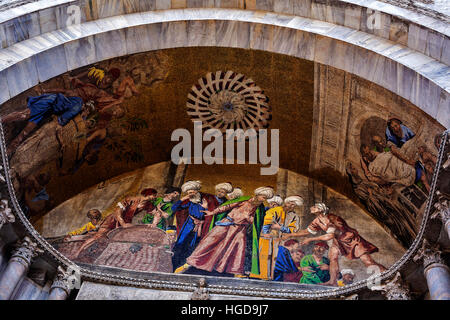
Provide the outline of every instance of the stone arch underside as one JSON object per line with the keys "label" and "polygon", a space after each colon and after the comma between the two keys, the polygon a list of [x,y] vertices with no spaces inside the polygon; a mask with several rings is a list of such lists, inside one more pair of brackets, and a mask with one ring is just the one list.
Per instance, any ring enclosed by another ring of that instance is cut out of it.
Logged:
{"label": "stone arch underside", "polygon": [[213,46],[261,50],[289,55],[341,69],[375,83],[410,101],[445,127],[450,127],[448,115],[450,106],[447,79],[448,67],[428,57],[401,46],[392,44],[388,41],[347,28],[303,18],[284,16],[267,13],[261,18],[259,13],[236,10],[223,10],[212,12],[204,10],[174,10],[107,18],[56,31],[27,40],[0,51],[3,58],[0,73],[1,86],[0,101],[4,102],[39,83],[80,67],[101,61],[131,54],[168,48]]}
{"label": "stone arch underside", "polygon": [[335,67],[356,75],[375,83],[410,101],[443,125],[448,128],[450,105],[447,79],[449,67],[425,55],[393,42],[349,28],[311,19],[277,14],[228,9],[213,10],[205,9],[181,9],[116,16],[83,23],[34,37],[11,46],[1,51],[0,79],[1,89],[0,102],[4,102],[31,87],[65,72],[96,62],[129,54],[167,48],[201,46],[230,47],[269,51],[293,56]]}

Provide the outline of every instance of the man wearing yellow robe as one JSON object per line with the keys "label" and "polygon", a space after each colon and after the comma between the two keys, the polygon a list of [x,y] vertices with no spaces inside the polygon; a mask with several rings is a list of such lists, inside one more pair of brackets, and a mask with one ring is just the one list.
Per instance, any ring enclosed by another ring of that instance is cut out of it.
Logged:
{"label": "man wearing yellow robe", "polygon": [[291,233],[295,231],[296,225],[296,219],[286,219],[289,213],[295,213],[295,208],[303,206],[303,199],[299,196],[290,196],[285,199],[283,206],[278,206],[268,210],[265,216],[259,242],[259,252],[260,274],[251,274],[250,277],[268,280],[273,278],[274,263],[277,253],[278,245],[280,241],[282,233]]}
{"label": "man wearing yellow robe", "polygon": [[81,235],[89,232],[90,231],[97,229],[97,226],[101,219],[101,212],[96,209],[92,209],[88,211],[87,216],[90,220],[89,222],[84,225],[80,228],[72,231],[68,233],[68,237],[69,236]]}

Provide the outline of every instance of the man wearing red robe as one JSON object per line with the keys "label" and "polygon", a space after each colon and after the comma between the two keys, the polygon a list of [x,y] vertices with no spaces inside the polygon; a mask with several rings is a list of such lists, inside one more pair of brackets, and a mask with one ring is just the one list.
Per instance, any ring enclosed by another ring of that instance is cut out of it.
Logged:
{"label": "man wearing red robe", "polygon": [[152,211],[154,208],[152,201],[156,198],[157,192],[154,188],[149,188],[142,190],[142,191],[140,196],[127,198],[117,204],[118,208],[111,214],[102,220],[99,225],[99,230],[90,238],[86,240],[76,252],[75,257],[78,257],[80,253],[108,232],[119,227],[127,228],[132,226],[131,222],[134,215],[143,210]]}
{"label": "man wearing red robe", "polygon": [[316,235],[320,232],[326,232],[323,235],[307,238],[301,241],[301,245],[306,245],[313,241],[326,241],[330,242],[330,249],[328,255],[330,262],[330,279],[325,285],[337,286],[337,277],[339,273],[339,256],[344,256],[349,260],[360,259],[366,267],[373,266],[378,267],[380,273],[386,271],[385,267],[374,260],[371,255],[379,250],[376,246],[371,243],[360,236],[357,230],[350,227],[342,217],[329,213],[329,208],[323,203],[318,203],[309,209],[311,213],[316,217],[305,230],[301,230],[296,233],[283,234],[282,238],[299,237],[305,237],[311,234]]}

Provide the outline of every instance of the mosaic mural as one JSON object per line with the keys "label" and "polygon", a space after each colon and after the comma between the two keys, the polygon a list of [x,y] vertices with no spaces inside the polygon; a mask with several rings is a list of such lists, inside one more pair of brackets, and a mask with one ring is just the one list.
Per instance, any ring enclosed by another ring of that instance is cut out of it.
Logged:
{"label": "mosaic mural", "polygon": [[[249,165],[233,172],[247,172],[247,177],[230,182],[218,182],[228,177],[225,173],[212,176],[205,169],[189,166],[184,173],[182,187],[168,187],[170,162],[163,162],[104,182],[63,203],[45,216],[42,234],[65,255],[79,263],[118,267],[137,271],[211,275],[308,284],[343,285],[366,278],[377,268],[382,271],[402,255],[405,250],[379,226],[349,199],[303,176],[283,169],[281,175],[287,174],[290,178],[285,183],[288,189],[302,190],[313,182],[327,194],[323,199],[329,206],[318,204],[308,207],[305,199],[313,195],[310,193],[285,197],[275,194],[272,187],[256,187],[263,183],[256,168]],[[330,236],[331,228],[338,228],[332,232],[339,234],[335,242]],[[199,179],[210,179],[207,184],[191,178],[195,176]],[[325,235],[320,235],[321,230],[326,231]],[[314,233],[315,237],[306,237]]]}
{"label": "mosaic mural", "polygon": [[[14,185],[22,208],[33,224],[58,250],[77,263],[101,265],[140,271],[208,275],[291,282],[315,285],[342,286],[383,271],[399,258],[415,237],[424,208],[436,159],[436,136],[443,128],[405,102],[393,99],[387,90],[369,85],[365,81],[336,69],[322,70],[319,64],[277,54],[228,48],[183,48],[138,54],[105,61],[73,71],[41,84],[4,104],[1,109],[2,121],[6,131],[9,158]],[[178,128],[192,129],[192,120],[202,120],[205,128],[231,129],[270,128],[280,131],[280,168],[274,176],[260,176],[258,165],[177,165],[169,161],[172,147],[171,132]]]}

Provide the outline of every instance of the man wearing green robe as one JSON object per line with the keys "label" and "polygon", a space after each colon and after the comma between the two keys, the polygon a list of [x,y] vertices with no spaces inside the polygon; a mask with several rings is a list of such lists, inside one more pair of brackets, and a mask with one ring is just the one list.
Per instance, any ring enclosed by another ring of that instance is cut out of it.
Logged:
{"label": "man wearing green robe", "polygon": [[[259,261],[259,237],[262,228],[265,212],[264,206],[260,206],[256,210],[252,226],[247,235],[245,264],[244,265],[246,274],[260,274]],[[231,210],[213,216],[210,226],[210,232],[214,226],[216,222],[220,221],[226,217]],[[223,203],[220,207],[230,204],[249,200],[252,196],[240,196],[236,198],[229,200]]]}
{"label": "man wearing green robe", "polygon": [[171,187],[166,190],[164,197],[159,197],[152,201],[155,209],[145,215],[142,221],[143,224],[151,224],[164,231],[167,229],[168,221],[172,218],[173,214],[172,210],[172,206],[175,200],[181,193],[181,188]]}
{"label": "man wearing green robe", "polygon": [[[217,221],[213,229],[200,242],[194,251],[187,259],[187,263],[175,271],[177,273],[188,273],[191,267],[209,272],[215,271],[221,273],[230,273],[236,276],[248,276],[250,273],[259,274],[259,236],[262,227],[264,215],[264,201],[274,196],[273,188],[269,187],[260,187],[255,190],[253,197],[242,197],[233,201],[227,205],[218,207],[212,211],[204,210],[205,214],[209,216],[213,216],[228,211],[227,216],[220,221]],[[245,248],[241,245],[245,243]],[[240,251],[244,248],[244,252]]]}
{"label": "man wearing green robe", "polygon": [[329,248],[326,242],[319,242],[315,244],[313,249],[313,253],[302,258],[300,265],[303,268],[309,268],[310,271],[303,271],[300,283],[307,284],[319,284],[327,282],[330,278],[329,268],[330,260],[324,256],[325,252]]}

